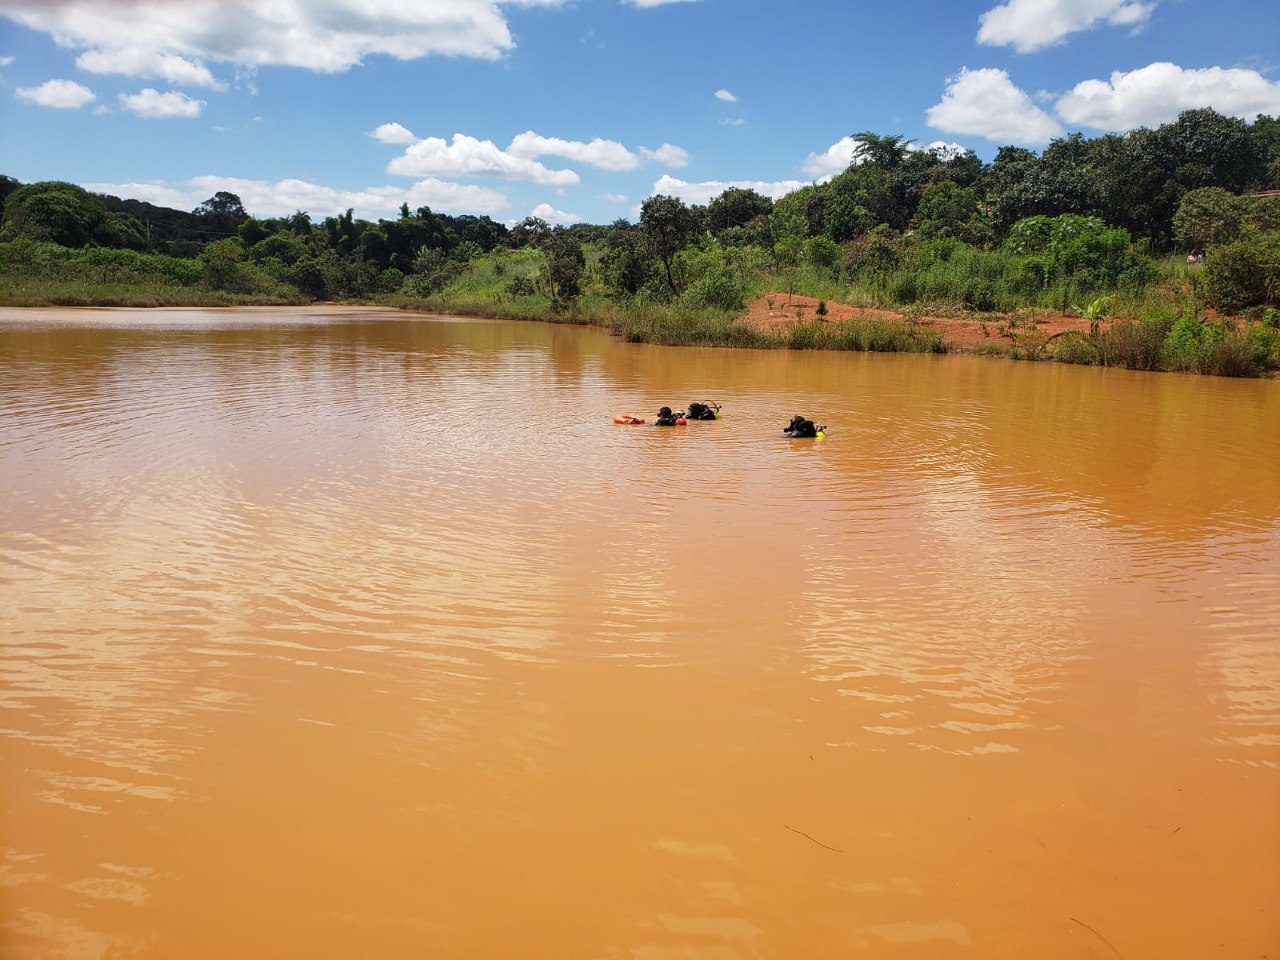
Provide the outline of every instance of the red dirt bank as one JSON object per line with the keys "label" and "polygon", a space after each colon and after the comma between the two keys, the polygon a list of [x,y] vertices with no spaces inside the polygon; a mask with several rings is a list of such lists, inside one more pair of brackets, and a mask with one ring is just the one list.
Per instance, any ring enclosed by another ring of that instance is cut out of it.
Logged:
{"label": "red dirt bank", "polygon": [[[783,292],[767,292],[749,306],[742,320],[757,329],[768,331],[800,320],[834,322],[863,319],[907,320],[906,314],[889,310],[853,306],[831,301],[826,302],[827,314],[821,318],[816,313],[817,299]],[[1005,335],[1009,318],[995,316],[981,320],[933,316],[922,316],[917,319],[921,324],[939,330],[950,348],[961,351],[975,351],[985,345],[1011,346],[1011,339]],[[1034,329],[1042,338],[1066,331],[1089,331],[1089,321],[1083,318],[1049,313],[1018,317],[1015,333],[1027,333]]]}

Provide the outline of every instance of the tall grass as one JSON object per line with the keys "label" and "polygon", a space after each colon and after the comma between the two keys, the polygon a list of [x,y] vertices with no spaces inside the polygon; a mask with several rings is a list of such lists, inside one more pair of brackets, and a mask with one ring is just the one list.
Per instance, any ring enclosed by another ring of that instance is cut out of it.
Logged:
{"label": "tall grass", "polygon": [[250,304],[289,305],[307,302],[297,289],[287,284],[268,282],[252,294],[238,294],[210,289],[203,284],[203,270],[200,261],[132,251],[102,248],[70,248],[22,239],[0,245],[0,306],[220,306]]}

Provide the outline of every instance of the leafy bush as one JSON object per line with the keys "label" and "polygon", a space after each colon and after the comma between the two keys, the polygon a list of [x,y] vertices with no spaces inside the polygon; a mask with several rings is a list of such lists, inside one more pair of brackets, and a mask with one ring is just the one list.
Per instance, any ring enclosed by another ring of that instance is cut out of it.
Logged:
{"label": "leafy bush", "polygon": [[805,244],[804,255],[806,262],[814,266],[829,269],[834,268],[838,263],[841,257],[841,251],[839,246],[827,236],[818,236],[809,239]]}
{"label": "leafy bush", "polygon": [[741,311],[744,307],[747,293],[746,285],[728,270],[718,269],[706,273],[687,288],[682,297],[683,302],[692,307],[712,308],[729,312]]}
{"label": "leafy bush", "polygon": [[1087,284],[1112,286],[1125,285],[1140,285],[1149,279],[1150,265],[1147,260],[1131,252],[1131,238],[1126,230],[1109,227],[1101,218],[1064,214],[1056,217],[1035,216],[1016,222],[1002,246],[1007,251],[1027,258],[1028,266],[1045,287],[1074,278]]}
{"label": "leafy bush", "polygon": [[1102,363],[1102,354],[1095,342],[1082,332],[1072,331],[1063,334],[1054,344],[1054,356],[1059,362],[1072,364],[1096,365]]}
{"label": "leafy bush", "polygon": [[1139,321],[1123,321],[1115,323],[1098,338],[1098,350],[1100,362],[1108,366],[1119,366],[1127,369],[1152,371],[1161,369],[1162,356],[1165,342],[1174,324],[1173,318],[1152,318]]}
{"label": "leafy bush", "polygon": [[1219,246],[1210,251],[1206,266],[1206,287],[1210,303],[1221,309],[1234,311],[1256,306],[1280,304],[1280,231],[1257,235]]}
{"label": "leafy bush", "polygon": [[1221,376],[1240,377],[1257,376],[1280,367],[1280,334],[1263,324],[1250,324],[1243,332],[1228,322],[1205,323],[1193,315],[1184,315],[1174,323],[1163,347],[1161,359],[1165,369]]}

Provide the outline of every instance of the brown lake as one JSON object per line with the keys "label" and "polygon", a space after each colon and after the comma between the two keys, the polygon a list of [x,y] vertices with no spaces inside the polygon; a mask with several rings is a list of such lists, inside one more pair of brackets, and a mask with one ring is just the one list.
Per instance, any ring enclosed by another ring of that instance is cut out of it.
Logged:
{"label": "brown lake", "polygon": [[[269,310],[0,310],[0,955],[6,960],[420,958],[731,960],[738,958],[1256,958],[1280,956],[1280,384],[967,358],[667,348],[626,344],[590,328],[428,318],[375,310]],[[612,426],[611,416],[705,399],[724,404],[725,419],[674,429]],[[825,441],[787,441],[779,432],[795,412],[829,424]]]}

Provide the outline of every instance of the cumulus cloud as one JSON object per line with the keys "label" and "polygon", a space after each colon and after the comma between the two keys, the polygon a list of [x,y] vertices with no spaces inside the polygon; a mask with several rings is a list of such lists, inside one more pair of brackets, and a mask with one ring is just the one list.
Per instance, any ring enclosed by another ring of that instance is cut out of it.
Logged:
{"label": "cumulus cloud", "polygon": [[578,214],[564,212],[553,207],[547,203],[541,203],[531,211],[530,216],[538,218],[554,225],[570,225],[581,222],[582,218]]}
{"label": "cumulus cloud", "polygon": [[937,140],[931,142],[922,148],[914,147],[909,149],[920,149],[934,154],[944,160],[951,160],[956,159],[970,152],[970,149],[954,141],[945,141]]}
{"label": "cumulus cloud", "polygon": [[87,72],[99,74],[115,74],[148,79],[162,79],[176,85],[205,87],[217,90],[226,90],[226,84],[217,80],[206,65],[177,55],[135,48],[131,49],[91,50],[80,55],[76,61],[77,67]]}
{"label": "cumulus cloud", "polygon": [[367,135],[383,143],[407,145],[404,154],[392,160],[388,167],[389,172],[409,175],[488,176],[560,186],[579,183],[579,175],[571,169],[550,169],[538,160],[542,157],[555,156],[615,172],[636,170],[644,161],[653,161],[671,167],[683,167],[689,162],[688,152],[667,142],[655,150],[643,147],[632,150],[618,142],[597,137],[589,141],[577,141],[545,136],[529,130],[515,136],[506,149],[499,148],[494,142],[456,133],[448,143],[442,138],[420,138],[400,123],[383,123]]}
{"label": "cumulus cloud", "polygon": [[153,88],[145,88],[135,94],[120,94],[118,98],[122,107],[140,116],[148,118],[193,118],[199,116],[206,102],[194,99],[176,91],[169,91],[162,93]]}
{"label": "cumulus cloud", "polygon": [[1109,81],[1089,80],[1080,83],[1057,101],[1056,110],[1066,122],[1112,131],[1123,131],[1142,126],[1155,126],[1174,119],[1184,110],[1211,107],[1221,113],[1248,119],[1258,114],[1280,115],[1280,82],[1269,81],[1256,71],[1238,68],[1185,69],[1172,63],[1157,62],[1133,71],[1112,73]]}
{"label": "cumulus cloud", "polygon": [[412,209],[425,205],[442,212],[457,213],[495,213],[507,207],[507,198],[500,192],[487,188],[428,179],[421,180],[406,188],[397,186],[375,186],[356,191],[348,191],[306,181],[289,179],[276,182],[206,175],[174,183],[161,181],[125,183],[91,183],[84,186],[91,191],[142,200],[181,209],[191,209],[218,191],[227,191],[240,196],[247,210],[256,216],[286,216],[297,210],[304,210],[317,217],[339,214],[351,207],[363,217],[392,216],[406,202]]}
{"label": "cumulus cloud", "polygon": [[845,170],[859,155],[862,149],[852,136],[846,136],[833,144],[821,153],[810,153],[801,166],[805,172],[816,178],[828,178]]}
{"label": "cumulus cloud", "polygon": [[57,109],[77,109],[94,101],[97,97],[90,89],[74,81],[63,79],[53,79],[35,87],[20,87],[15,90],[17,97],[40,106]]}
{"label": "cumulus cloud", "polygon": [[625,203],[628,199],[627,195],[618,193],[607,193],[602,195],[602,198],[614,203]]}
{"label": "cumulus cloud", "polygon": [[368,136],[382,143],[400,145],[408,145],[418,141],[416,135],[398,122],[388,122],[380,125],[368,133]]}
{"label": "cumulus cloud", "polygon": [[556,156],[613,171],[628,171],[637,168],[641,162],[641,157],[616,141],[595,138],[589,142],[572,141],[542,136],[532,131],[527,131],[518,135],[512,140],[507,152],[515,156],[532,159],[543,156]]}
{"label": "cumulus cloud", "polygon": [[724,191],[731,188],[752,189],[775,200],[807,185],[805,181],[790,180],[769,182],[761,181],[716,181],[688,182],[665,174],[656,181],[650,195],[666,195],[676,197],[689,204],[705,204]]}
{"label": "cumulus cloud", "polygon": [[716,99],[729,103],[737,102],[737,97],[726,89],[723,88],[716,91],[714,95]]}
{"label": "cumulus cloud", "polygon": [[[158,69],[185,72],[184,84],[203,76],[198,69],[207,60],[249,67],[283,65],[325,72],[345,71],[372,54],[407,60],[436,54],[494,59],[515,46],[503,10],[507,5],[558,7],[564,0],[381,0],[327,0],[323,3],[249,0],[4,0],[3,15],[30,28],[50,34],[60,45],[102,58],[89,61],[121,73],[125,67],[140,71],[129,75],[167,77]],[[171,60],[165,68],[157,58],[168,56],[186,60],[186,68]]]}
{"label": "cumulus cloud", "polygon": [[688,165],[690,157],[687,151],[682,148],[668,143],[664,144],[655,150],[641,147],[639,153],[645,158],[671,168],[682,168]]}
{"label": "cumulus cloud", "polygon": [[1138,27],[1148,19],[1156,6],[1155,0],[1008,0],[981,15],[977,38],[980,43],[996,46],[1012,45],[1019,53],[1033,52],[1060,42],[1069,35],[1103,25]]}
{"label": "cumulus cloud", "polygon": [[1063,132],[1059,123],[1043,110],[1035,105],[1027,94],[1013,84],[1005,70],[993,68],[973,70],[965,68],[950,79],[942,100],[927,111],[926,118],[930,125],[945,132],[981,136],[996,142],[1027,146],[1043,145]]}
{"label": "cumulus cloud", "polygon": [[0,56],[0,68],[6,67],[12,65],[15,61],[15,57],[11,55],[4,56]]}
{"label": "cumulus cloud", "polygon": [[729,126],[740,126],[744,125],[746,121],[741,118],[732,118],[730,119],[723,119],[719,121],[720,125]]}
{"label": "cumulus cloud", "polygon": [[420,139],[408,145],[404,153],[389,163],[387,172],[412,176],[458,176],[491,177],[553,185],[577,184],[580,180],[578,174],[568,169],[552,170],[536,160],[514,155],[497,147],[492,141],[478,139],[456,132],[451,142],[435,137]]}

